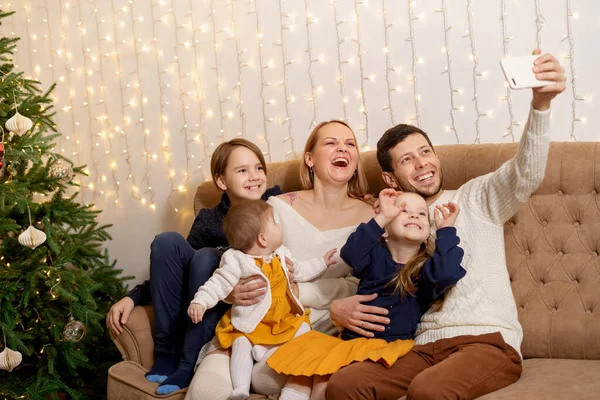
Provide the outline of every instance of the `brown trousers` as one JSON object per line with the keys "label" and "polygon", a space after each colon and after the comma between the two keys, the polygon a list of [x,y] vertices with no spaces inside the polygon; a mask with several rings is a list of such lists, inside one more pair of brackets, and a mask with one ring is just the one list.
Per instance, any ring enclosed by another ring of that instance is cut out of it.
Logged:
{"label": "brown trousers", "polygon": [[460,336],[417,346],[388,369],[380,363],[368,362],[355,363],[342,369],[333,375],[329,381],[326,394],[328,400],[362,400],[366,399],[389,400],[396,400],[406,395],[408,399],[424,400],[431,399],[473,399],[507,386],[517,381],[522,373],[522,361],[516,350],[504,342],[500,332],[475,336]]}

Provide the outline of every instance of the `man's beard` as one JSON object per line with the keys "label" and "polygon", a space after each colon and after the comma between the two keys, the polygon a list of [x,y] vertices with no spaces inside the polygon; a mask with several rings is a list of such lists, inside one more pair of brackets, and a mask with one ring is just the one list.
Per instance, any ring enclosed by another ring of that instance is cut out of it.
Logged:
{"label": "man's beard", "polygon": [[407,182],[402,182],[401,180],[397,180],[399,188],[403,191],[415,193],[421,196],[426,200],[437,195],[442,189],[443,179],[443,175],[439,172],[439,184],[434,188],[430,190],[425,191],[417,188]]}

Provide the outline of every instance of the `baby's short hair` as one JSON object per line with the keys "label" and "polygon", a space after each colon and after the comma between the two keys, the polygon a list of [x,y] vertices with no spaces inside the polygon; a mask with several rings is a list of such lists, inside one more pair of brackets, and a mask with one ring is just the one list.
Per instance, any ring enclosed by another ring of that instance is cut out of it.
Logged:
{"label": "baby's short hair", "polygon": [[263,232],[269,222],[274,218],[272,208],[269,204],[262,200],[246,200],[231,206],[224,219],[223,230],[231,247],[238,250],[245,252],[249,251],[256,242],[258,235]]}

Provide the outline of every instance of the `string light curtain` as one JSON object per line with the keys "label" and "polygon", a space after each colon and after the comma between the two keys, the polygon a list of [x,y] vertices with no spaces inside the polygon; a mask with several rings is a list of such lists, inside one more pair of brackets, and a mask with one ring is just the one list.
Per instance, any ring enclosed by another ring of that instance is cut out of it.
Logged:
{"label": "string light curtain", "polygon": [[[269,161],[283,161],[300,157],[304,142],[315,123],[333,118],[346,120],[355,130],[361,151],[373,149],[382,133],[396,123],[415,124],[429,133],[435,144],[518,141],[528,112],[529,92],[508,90],[499,65],[500,58],[529,54],[538,45],[558,56],[566,69],[568,89],[553,105],[553,140],[599,140],[598,122],[593,119],[600,82],[593,76],[599,61],[593,43],[600,33],[600,3],[573,0],[551,1],[499,0],[491,1],[287,0],[16,0],[0,2],[2,10],[17,12],[0,30],[22,38],[15,58],[20,70],[44,83],[59,82],[54,96],[57,127],[63,134],[56,148],[75,162],[86,165],[89,176],[78,178],[81,188],[80,201],[105,209],[103,217],[125,231],[135,229],[120,222],[120,216],[132,214],[149,225],[141,234],[139,255],[156,233],[171,227],[185,232],[191,222],[191,199],[198,184],[210,179],[210,156],[219,142],[242,136],[257,143]],[[127,250],[110,249],[117,258],[128,258]],[[141,272],[145,263],[135,260]]]}

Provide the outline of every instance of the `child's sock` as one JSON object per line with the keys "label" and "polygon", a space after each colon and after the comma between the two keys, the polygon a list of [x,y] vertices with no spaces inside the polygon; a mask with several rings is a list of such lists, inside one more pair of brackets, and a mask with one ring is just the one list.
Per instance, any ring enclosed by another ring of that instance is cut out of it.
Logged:
{"label": "child's sock", "polygon": [[156,388],[156,393],[160,395],[165,395],[184,388],[189,386],[193,376],[193,369],[189,370],[183,368],[179,368],[173,373]]}
{"label": "child's sock", "polygon": [[279,397],[279,400],[309,400],[310,396],[293,389],[284,387],[281,391],[281,393]]}
{"label": "child's sock", "polygon": [[235,339],[232,346],[232,354],[230,363],[232,383],[234,389],[230,396],[230,400],[244,400],[249,397],[252,369],[253,365],[252,352],[252,343],[244,336]]}
{"label": "child's sock", "polygon": [[178,360],[174,354],[172,354],[157,352],[156,355],[156,359],[150,371],[145,374],[146,379],[151,382],[160,383],[167,379],[168,376],[173,373],[177,367]]}

